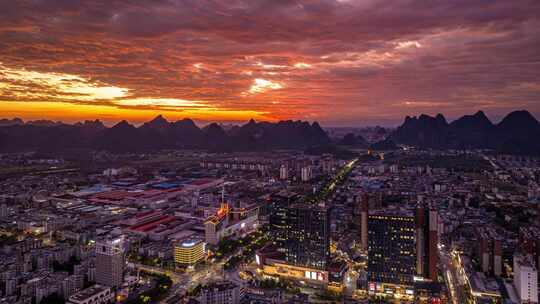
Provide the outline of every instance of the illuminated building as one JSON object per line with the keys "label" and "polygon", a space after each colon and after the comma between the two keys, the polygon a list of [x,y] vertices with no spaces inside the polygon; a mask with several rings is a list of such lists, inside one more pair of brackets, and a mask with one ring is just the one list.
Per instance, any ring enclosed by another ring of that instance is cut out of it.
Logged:
{"label": "illuminated building", "polygon": [[287,213],[288,207],[296,201],[297,197],[295,193],[285,191],[281,191],[281,192],[274,194],[270,197],[269,208],[268,206],[270,233],[273,241],[279,248],[284,248],[284,243],[286,239],[289,228],[287,220]]}
{"label": "illuminated building", "polygon": [[125,251],[123,247],[124,244],[122,236],[115,239],[96,242],[95,246],[96,260],[96,283],[106,286],[119,288],[123,282],[124,262],[125,264],[124,257]]}
{"label": "illuminated building", "polygon": [[327,268],[328,272],[328,287],[332,290],[338,292],[342,292],[344,287],[344,280],[347,270],[347,263],[340,261],[334,261],[329,264]]}
{"label": "illuminated building", "polygon": [[407,294],[411,296],[414,294],[414,278],[416,269],[415,217],[409,213],[401,212],[393,213],[378,213],[369,215],[368,232],[369,239],[368,242],[368,291],[372,294],[376,293],[393,294]]}
{"label": "illuminated building", "polygon": [[275,276],[303,281],[308,283],[328,285],[329,277],[327,269],[330,252],[330,211],[328,207],[323,206],[294,203],[296,196],[288,193],[282,193],[273,197],[273,206],[270,217],[270,232],[274,241],[273,246],[265,247],[257,252],[256,261],[266,275]]}
{"label": "illuminated building", "polygon": [[326,269],[330,252],[330,211],[328,206],[301,204],[294,204],[287,209],[286,223],[288,228],[287,237],[284,244],[285,254],[285,260],[292,265],[301,266],[317,269]]}
{"label": "illuminated building", "polygon": [[302,281],[311,285],[325,285],[329,283],[329,278],[328,271],[301,266],[293,265],[285,261],[284,253],[279,251],[275,245],[269,245],[264,247],[256,252],[256,263],[266,276],[277,277]]}
{"label": "illuminated building", "polygon": [[292,265],[280,260],[276,260],[268,259],[265,264],[262,265],[263,271],[265,275],[276,276],[281,277],[286,279],[290,279],[302,281],[312,284],[317,285],[327,285],[329,276],[328,275],[328,271],[307,267]]}
{"label": "illuminated building", "polygon": [[205,258],[205,243],[199,239],[195,239],[191,238],[183,241],[175,245],[174,250],[174,257],[175,263],[183,265],[193,265]]}
{"label": "illuminated building", "polygon": [[214,245],[217,245],[222,238],[229,237],[240,236],[255,230],[258,226],[258,207],[231,209],[227,203],[222,203],[220,208],[215,215],[209,217],[205,222],[205,235],[206,243]]}
{"label": "illuminated building", "polygon": [[[432,294],[434,290],[438,288],[438,271],[437,267],[438,261],[438,215],[436,211],[430,208],[425,208],[421,202],[416,209],[387,209],[368,215],[368,278],[369,284],[368,289],[370,293],[377,293],[392,294],[396,296],[412,297],[418,291],[424,290],[421,294]],[[424,282],[422,289],[418,282]]]}

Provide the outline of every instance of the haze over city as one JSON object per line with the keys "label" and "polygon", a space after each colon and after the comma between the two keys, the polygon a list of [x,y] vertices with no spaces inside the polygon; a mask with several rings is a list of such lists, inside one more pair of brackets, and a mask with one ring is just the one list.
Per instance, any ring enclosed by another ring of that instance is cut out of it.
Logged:
{"label": "haze over city", "polygon": [[366,0],[262,1],[42,1],[1,1],[0,6],[0,118],[47,119],[71,122],[98,118],[110,124],[126,119],[136,123],[146,122],[160,113],[172,120],[187,117],[202,121],[229,121],[301,119],[320,122],[323,126],[398,125],[406,115],[443,113],[452,119],[482,109],[495,121],[513,109],[526,109],[536,115],[540,114],[540,26],[538,1],[404,1],[394,2]]}

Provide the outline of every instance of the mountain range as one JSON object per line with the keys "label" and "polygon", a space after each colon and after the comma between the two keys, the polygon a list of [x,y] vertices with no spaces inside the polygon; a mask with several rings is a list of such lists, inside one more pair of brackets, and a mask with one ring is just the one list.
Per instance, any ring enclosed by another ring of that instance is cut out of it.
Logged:
{"label": "mountain range", "polygon": [[124,120],[111,127],[107,127],[99,120],[70,124],[45,121],[26,123],[19,119],[8,120],[4,119],[0,120],[0,151],[5,152],[34,151],[57,151],[83,149],[100,150],[106,150],[114,152],[135,152],[166,149],[206,149],[214,151],[253,151],[273,149],[300,149],[330,143],[330,138],[317,122],[311,123],[302,121],[256,122],[252,120],[243,125],[225,129],[215,122],[200,129],[191,119],[186,119],[170,122],[160,115],[152,120],[137,127]]}
{"label": "mountain range", "polygon": [[404,123],[389,135],[388,139],[396,143],[431,149],[492,149],[502,153],[515,154],[540,155],[540,123],[532,114],[524,110],[511,112],[507,115],[497,125],[491,122],[484,112],[480,111],[472,115],[466,115],[450,123],[446,119],[442,114],[438,114],[434,117],[423,114],[417,117],[406,117]]}
{"label": "mountain range", "polygon": [[[67,150],[107,150],[113,152],[139,152],[164,149],[203,149],[220,152],[233,151],[261,151],[275,149],[303,149],[332,144],[330,138],[317,122],[312,123],[301,121],[258,122],[251,120],[245,124],[224,127],[214,122],[200,129],[191,119],[186,119],[170,122],[160,115],[138,127],[126,121],[122,121],[111,127],[107,127],[99,120],[81,122],[72,124],[43,120],[24,122],[20,119],[0,119],[0,152],[42,151],[47,152],[61,152]],[[442,114],[431,116],[423,114],[417,117],[407,116],[402,124],[383,141],[370,145],[362,136],[347,134],[336,144],[353,147],[371,147],[375,149],[394,149],[396,144],[410,145],[426,149],[492,149],[502,153],[515,154],[540,155],[540,122],[526,110],[510,112],[497,124],[492,123],[483,111],[479,111],[472,115],[466,115],[449,123]]]}

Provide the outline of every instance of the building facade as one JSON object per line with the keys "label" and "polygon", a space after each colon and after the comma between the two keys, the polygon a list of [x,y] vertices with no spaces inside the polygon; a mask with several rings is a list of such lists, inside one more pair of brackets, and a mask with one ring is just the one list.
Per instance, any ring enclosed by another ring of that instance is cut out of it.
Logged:
{"label": "building facade", "polygon": [[204,259],[206,252],[206,245],[204,241],[199,239],[195,239],[191,238],[183,241],[176,244],[174,248],[174,257],[175,263],[182,265],[186,265],[191,266]]}
{"label": "building facade", "polygon": [[386,291],[387,285],[399,286],[405,288],[412,289],[416,268],[415,216],[407,214],[369,214],[368,232],[369,236],[368,247],[368,271],[369,291],[373,293],[375,292]]}
{"label": "building facade", "polygon": [[285,251],[285,260],[292,265],[303,266],[311,268],[324,270],[327,266],[330,252],[330,210],[328,206],[301,204],[294,204],[287,209],[286,223],[288,228],[289,227],[284,247]]}
{"label": "building facade", "polygon": [[106,304],[114,302],[114,293],[109,287],[97,285],[93,286],[85,289],[69,297],[68,304]]}
{"label": "building facade", "polygon": [[96,254],[96,283],[109,287],[118,288],[122,285],[123,281],[125,258],[125,251],[123,247],[123,238],[119,236],[119,238],[97,242],[95,246]]}
{"label": "building facade", "polygon": [[243,297],[244,292],[242,287],[232,282],[228,281],[221,282],[215,282],[203,287],[197,299],[201,304],[239,304]]}

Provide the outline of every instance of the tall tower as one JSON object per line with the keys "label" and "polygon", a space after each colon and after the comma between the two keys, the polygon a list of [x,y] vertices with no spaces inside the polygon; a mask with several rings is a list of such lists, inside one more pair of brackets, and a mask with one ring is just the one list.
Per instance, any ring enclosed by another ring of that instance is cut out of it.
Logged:
{"label": "tall tower", "polygon": [[300,204],[294,204],[288,208],[286,219],[289,228],[285,242],[285,255],[286,261],[294,265],[320,269],[326,269],[330,253],[330,210],[328,206]]}
{"label": "tall tower", "polygon": [[425,222],[425,211],[423,206],[419,205],[416,209],[415,229],[416,245],[416,253],[417,251],[416,259],[417,257],[416,266],[416,276],[424,276],[424,262],[425,242],[425,234],[424,230]]}
{"label": "tall tower", "polygon": [[427,256],[428,254],[428,261],[427,278],[431,280],[437,280],[437,273],[438,251],[438,212],[432,209],[429,212],[429,234],[428,238],[429,242]]}
{"label": "tall tower", "polygon": [[420,201],[416,209],[415,222],[416,251],[417,253],[416,275],[432,280],[437,280],[438,249],[438,214],[436,210],[429,208],[426,209]]}
{"label": "tall tower", "polygon": [[96,260],[96,283],[107,286],[119,288],[123,282],[123,275],[125,262],[124,258],[125,251],[123,246],[124,242],[123,237],[119,237],[119,238],[97,242],[95,246]]}
{"label": "tall tower", "polygon": [[285,165],[281,165],[280,170],[280,179],[283,180],[287,180],[289,178],[289,174],[288,167]]}
{"label": "tall tower", "polygon": [[273,194],[270,199],[269,210],[269,222],[271,239],[280,249],[284,249],[284,242],[286,241],[288,232],[291,228],[288,226],[287,215],[289,206],[296,203],[297,197],[295,193],[285,191],[281,191],[281,192]]}
{"label": "tall tower", "polygon": [[361,250],[363,251],[367,251],[368,249],[368,228],[369,206],[369,196],[365,193],[362,197],[361,201],[360,228],[360,242]]}

